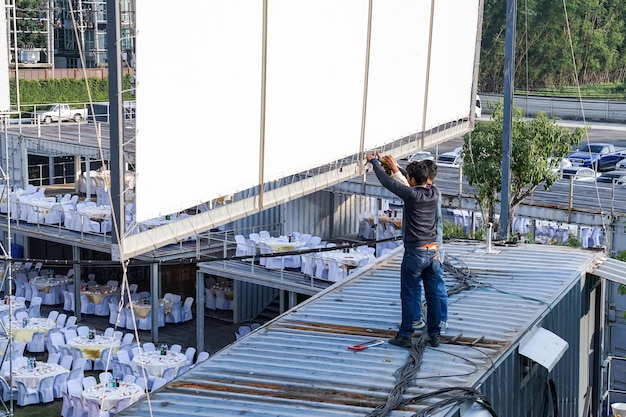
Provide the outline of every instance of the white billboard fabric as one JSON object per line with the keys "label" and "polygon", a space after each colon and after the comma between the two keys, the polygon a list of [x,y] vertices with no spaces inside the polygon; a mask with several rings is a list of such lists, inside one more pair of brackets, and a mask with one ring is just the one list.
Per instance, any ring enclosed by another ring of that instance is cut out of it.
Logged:
{"label": "white billboard fabric", "polygon": [[[410,0],[374,0],[371,12],[371,32],[368,32],[369,2],[358,0],[186,0],[183,6],[163,0],[137,0],[137,155],[136,208],[139,221],[180,211],[207,201],[330,162],[380,146],[422,129],[426,86],[431,2]],[[479,0],[437,0],[435,9],[426,128],[468,116],[470,105]],[[362,121],[365,114],[364,150],[361,146]]]}
{"label": "white billboard fabric", "polygon": [[[7,38],[7,17],[5,1],[1,1],[0,4],[0,45],[4,46],[0,49],[0,62],[9,63],[8,57]],[[0,112],[8,112],[10,109],[10,96],[9,81],[8,64],[0,73]]]}

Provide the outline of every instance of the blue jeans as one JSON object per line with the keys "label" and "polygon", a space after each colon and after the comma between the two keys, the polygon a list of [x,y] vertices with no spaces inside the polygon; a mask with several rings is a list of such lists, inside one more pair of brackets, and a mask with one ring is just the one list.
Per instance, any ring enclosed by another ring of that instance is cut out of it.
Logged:
{"label": "blue jeans", "polygon": [[437,290],[440,302],[440,321],[447,322],[448,316],[448,299],[447,292],[443,278],[444,269],[442,264],[440,268],[439,268],[437,276],[438,280]]}
{"label": "blue jeans", "polygon": [[[441,264],[437,272],[437,290],[440,301],[440,321],[447,322],[448,318],[448,298],[444,280],[443,277],[444,269]],[[422,319],[421,302],[421,288],[419,288],[418,299],[418,305],[417,314],[413,321],[418,321]],[[441,260],[441,254],[440,257]]]}
{"label": "blue jeans", "polygon": [[414,318],[419,316],[421,300],[421,282],[423,282],[428,309],[427,320],[428,326],[427,331],[430,336],[439,335],[440,331],[439,324],[441,319],[440,314],[440,300],[438,290],[438,274],[442,264],[436,259],[437,251],[430,249],[405,249],[401,267],[401,289],[400,293],[402,309],[402,319],[398,335],[410,337],[414,332],[413,325]]}

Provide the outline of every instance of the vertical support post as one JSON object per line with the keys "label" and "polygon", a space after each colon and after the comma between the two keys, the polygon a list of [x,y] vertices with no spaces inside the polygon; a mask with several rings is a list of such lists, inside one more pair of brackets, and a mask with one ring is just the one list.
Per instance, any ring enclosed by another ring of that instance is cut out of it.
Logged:
{"label": "vertical support post", "polygon": [[50,156],[48,157],[49,171],[49,183],[51,187],[55,185],[55,178],[56,174],[55,171],[54,156]]}
{"label": "vertical support post", "polygon": [[123,195],[124,183],[123,138],[123,93],[121,63],[121,50],[120,9],[118,0],[107,0],[107,36],[108,48],[107,52],[109,80],[110,120],[111,181],[111,202],[114,225],[112,236],[112,259],[117,261],[121,258],[119,237],[124,236],[125,216]]}
{"label": "vertical support post", "polygon": [[510,204],[509,197],[511,178],[510,168],[511,164],[512,124],[514,88],[515,37],[516,21],[516,0],[507,0],[506,16],[505,47],[504,86],[504,104],[503,127],[502,152],[502,177],[499,237],[504,240],[508,240],[509,224],[509,210]]}
{"label": "vertical support post", "polygon": [[74,299],[75,301],[74,314],[77,318],[77,322],[81,322],[81,310],[80,287],[81,282],[80,251],[80,247],[76,246],[72,246],[72,250],[74,265],[73,267],[74,271]]}
{"label": "vertical support post", "polygon": [[291,291],[289,293],[289,310],[297,305],[297,295],[295,292]]}
{"label": "vertical support post", "polygon": [[205,336],[204,331],[204,319],[205,297],[205,290],[204,275],[201,271],[196,271],[196,337],[197,351],[199,352],[204,350],[204,340]]}
{"label": "vertical support post", "polygon": [[158,343],[158,318],[159,296],[159,263],[152,263],[150,269],[150,282],[151,304],[151,309],[152,313],[151,318],[151,334],[153,343]]}

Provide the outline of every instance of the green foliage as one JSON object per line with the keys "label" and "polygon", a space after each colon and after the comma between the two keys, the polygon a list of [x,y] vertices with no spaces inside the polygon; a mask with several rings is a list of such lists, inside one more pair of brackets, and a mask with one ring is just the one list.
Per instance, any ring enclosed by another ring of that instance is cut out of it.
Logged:
{"label": "green foliage", "polygon": [[621,82],[605,82],[605,83],[582,85],[584,86],[573,86],[549,87],[526,90],[516,89],[515,93],[530,96],[544,96],[567,97],[597,98],[608,99],[623,100],[626,96],[626,85]]}
{"label": "green foliage", "polygon": [[444,238],[452,239],[455,238],[467,238],[467,236],[464,232],[463,227],[464,226],[451,223],[447,221],[443,221],[443,232]]}
{"label": "green foliage", "polygon": [[[47,20],[48,0],[19,0],[17,3],[16,15],[17,37],[17,42],[18,48],[38,48],[47,49],[47,36],[48,24]],[[8,20],[13,30],[13,19]]]}
{"label": "green foliage", "polygon": [[485,231],[483,228],[479,228],[473,232],[468,233],[470,234],[465,233],[462,225],[454,224],[448,221],[443,221],[443,235],[445,239],[466,239],[485,240]]}
{"label": "green foliage", "polygon": [[[584,138],[585,130],[578,128],[573,130],[560,126],[542,114],[531,120],[521,120],[521,109],[515,107],[512,124],[511,179],[509,218],[512,219],[516,207],[542,183],[548,190],[558,178],[556,171],[562,158],[567,156],[573,146],[578,144]],[[495,224],[494,209],[499,200],[502,177],[503,103],[501,100],[494,108],[490,121],[477,124],[475,130],[465,135],[463,148],[464,160],[464,171],[469,183],[477,191],[475,196],[483,211],[483,218]]]}
{"label": "green foliage", "polygon": [[578,248],[582,247],[582,243],[579,238],[575,235],[571,233],[569,233],[567,243],[566,241],[566,246],[571,247]]}
{"label": "green foliage", "polygon": [[[92,102],[105,102],[109,101],[108,94],[108,79],[88,78],[86,83],[84,79],[76,79],[64,78],[62,79],[34,80],[20,80],[19,86],[20,90],[20,104],[23,105],[53,103],[57,102],[66,103],[85,103],[91,101],[86,87],[88,82]],[[16,83],[14,78],[10,83],[10,94],[12,104],[16,105]],[[126,75],[123,80],[124,90],[127,91],[131,89],[130,76]],[[124,96],[124,100],[131,100],[134,98],[127,92]]]}
{"label": "green foliage", "polygon": [[[626,0],[585,1],[569,0],[558,2],[550,0],[529,0],[523,3],[518,3],[517,12],[515,71],[516,85],[527,90],[542,88],[557,88],[567,85],[581,85],[611,82],[623,84],[626,64]],[[506,2],[495,0],[485,0],[484,6],[479,87],[481,91],[501,92],[504,84],[503,80]]]}

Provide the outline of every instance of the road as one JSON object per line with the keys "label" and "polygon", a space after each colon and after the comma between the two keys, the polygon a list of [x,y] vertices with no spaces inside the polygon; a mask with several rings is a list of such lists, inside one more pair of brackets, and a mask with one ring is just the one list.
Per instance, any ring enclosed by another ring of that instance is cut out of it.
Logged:
{"label": "road", "polygon": [[[616,148],[626,148],[626,124],[595,122],[586,123],[590,128],[588,132],[588,138],[589,142],[609,142],[614,144]],[[454,138],[438,146],[438,154],[446,152],[463,145],[463,138]],[[573,121],[559,121],[558,124],[569,128],[584,127],[583,122]],[[437,155],[437,148],[430,148],[425,150]],[[485,121],[490,120],[487,118],[483,118],[479,120]]]}

